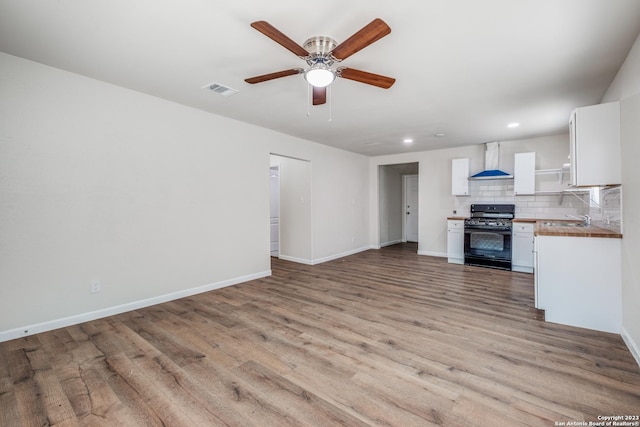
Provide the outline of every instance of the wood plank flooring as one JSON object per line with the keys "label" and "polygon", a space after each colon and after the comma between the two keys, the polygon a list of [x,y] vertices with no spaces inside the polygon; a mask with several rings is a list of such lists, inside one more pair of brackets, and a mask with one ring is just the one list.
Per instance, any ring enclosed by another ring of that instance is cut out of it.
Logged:
{"label": "wood plank flooring", "polygon": [[555,422],[596,421],[599,415],[640,415],[640,370],[620,336],[542,322],[533,306],[533,276],[483,268],[447,264],[445,259],[417,255],[415,245],[407,244],[369,251],[312,267],[273,259],[274,276],[119,315],[0,344],[0,426],[86,425],[95,426],[303,426],[431,426],[555,426]]}

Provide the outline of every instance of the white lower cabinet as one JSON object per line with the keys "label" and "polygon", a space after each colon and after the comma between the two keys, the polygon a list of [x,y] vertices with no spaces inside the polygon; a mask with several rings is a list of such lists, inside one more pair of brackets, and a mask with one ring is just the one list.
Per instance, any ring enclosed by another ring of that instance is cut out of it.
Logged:
{"label": "white lower cabinet", "polygon": [[519,272],[534,273],[534,223],[514,223],[512,229],[513,229],[512,240],[512,270]]}
{"label": "white lower cabinet", "polygon": [[611,238],[547,236],[536,236],[537,265],[535,273],[537,308],[545,310],[545,321],[619,334],[622,326],[621,306],[622,302],[621,289],[622,285],[621,274],[621,239]]}
{"label": "white lower cabinet", "polygon": [[464,220],[448,220],[447,250],[448,262],[458,264],[464,264]]}

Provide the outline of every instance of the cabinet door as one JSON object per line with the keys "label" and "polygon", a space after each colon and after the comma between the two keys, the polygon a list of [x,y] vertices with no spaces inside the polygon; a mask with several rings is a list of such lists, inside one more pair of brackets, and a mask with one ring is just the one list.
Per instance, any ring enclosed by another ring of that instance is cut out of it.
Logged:
{"label": "cabinet door", "polygon": [[528,152],[526,153],[516,153],[514,157],[514,195],[535,195],[535,152]]}
{"label": "cabinet door", "polygon": [[538,238],[534,236],[534,249],[533,253],[534,265],[534,305],[536,309],[542,309],[540,304],[539,293],[539,286],[540,268],[538,258]]}
{"label": "cabinet door", "polygon": [[596,186],[616,184],[621,184],[620,161],[620,111],[618,102],[613,102],[575,109],[570,119],[571,182],[572,186]]}
{"label": "cabinet door", "polygon": [[533,224],[514,224],[513,227],[512,254],[512,270],[516,271],[532,273],[534,265],[534,228]]}
{"label": "cabinet door", "polygon": [[452,194],[458,196],[465,196],[469,195],[469,183],[468,179],[469,175],[469,158],[462,158],[458,159],[452,159]]}
{"label": "cabinet door", "polygon": [[448,263],[464,264],[464,221],[460,220],[448,220],[448,232],[447,239],[448,245],[447,247]]}
{"label": "cabinet door", "polygon": [[538,290],[538,300],[539,308],[544,309],[546,321],[619,334],[622,323],[621,312],[622,296],[622,282],[620,265],[621,255],[621,239],[577,237],[545,236],[537,236],[538,269],[536,270]]}

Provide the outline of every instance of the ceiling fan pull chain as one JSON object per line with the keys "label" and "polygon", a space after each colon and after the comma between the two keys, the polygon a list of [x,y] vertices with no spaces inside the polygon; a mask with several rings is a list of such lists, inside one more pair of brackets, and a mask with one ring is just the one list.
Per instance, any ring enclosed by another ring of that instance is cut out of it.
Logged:
{"label": "ceiling fan pull chain", "polygon": [[329,117],[328,122],[331,122],[332,120],[332,91],[331,86],[328,86],[327,89],[327,95],[329,99]]}
{"label": "ceiling fan pull chain", "polygon": [[307,113],[307,117],[310,118],[310,108],[312,92],[312,86],[309,84],[307,84],[308,91],[307,89],[308,94],[308,98],[306,103]]}

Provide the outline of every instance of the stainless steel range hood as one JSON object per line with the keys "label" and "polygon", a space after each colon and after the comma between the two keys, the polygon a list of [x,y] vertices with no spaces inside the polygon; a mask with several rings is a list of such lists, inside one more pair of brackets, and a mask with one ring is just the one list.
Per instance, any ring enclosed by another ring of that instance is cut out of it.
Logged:
{"label": "stainless steel range hood", "polygon": [[469,177],[470,180],[509,179],[513,178],[513,175],[499,169],[499,142],[490,142],[486,143],[485,160],[485,170]]}

